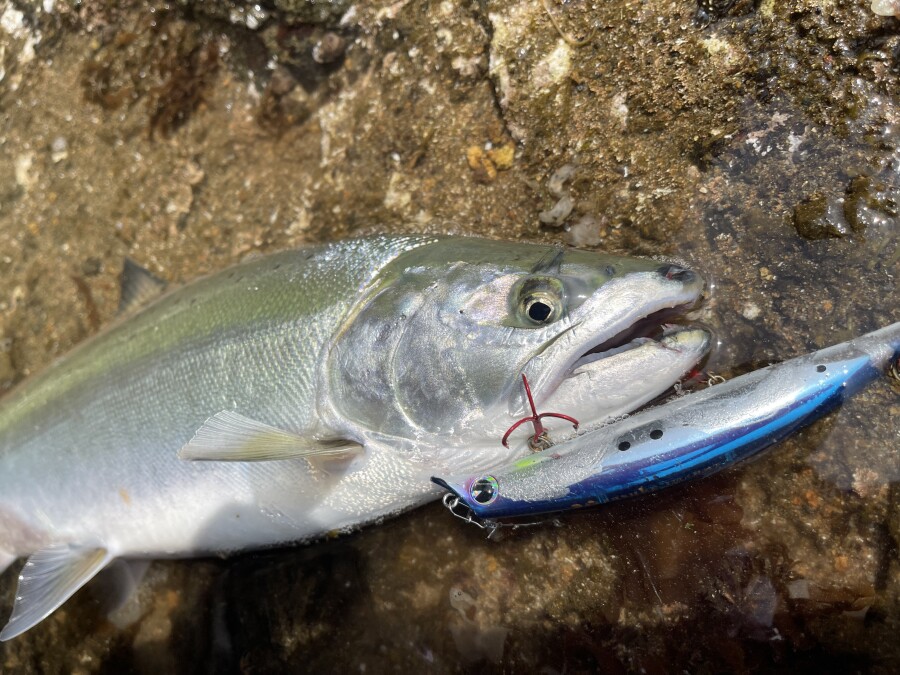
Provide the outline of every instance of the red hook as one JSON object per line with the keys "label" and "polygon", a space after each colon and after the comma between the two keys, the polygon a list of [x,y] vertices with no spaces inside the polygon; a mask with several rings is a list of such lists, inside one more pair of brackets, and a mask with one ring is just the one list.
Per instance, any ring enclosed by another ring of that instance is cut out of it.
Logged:
{"label": "red hook", "polygon": [[577,431],[579,423],[575,418],[559,413],[550,412],[538,414],[533,400],[532,393],[525,374],[523,373],[522,378],[532,415],[519,420],[510,427],[504,435],[501,442],[505,447],[509,448],[508,440],[513,431],[526,422],[533,422],[535,434],[529,442],[534,446],[538,445],[540,438],[545,432],[541,419],[547,417],[559,418],[570,422]]}

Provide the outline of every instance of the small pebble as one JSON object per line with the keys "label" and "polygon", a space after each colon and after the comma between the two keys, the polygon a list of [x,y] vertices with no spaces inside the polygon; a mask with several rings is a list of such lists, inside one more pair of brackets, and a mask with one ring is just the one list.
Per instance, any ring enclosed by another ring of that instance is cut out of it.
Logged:
{"label": "small pebble", "polygon": [[790,582],[788,585],[788,594],[791,599],[810,599],[810,587],[808,579],[798,579]]}
{"label": "small pebble", "polygon": [[312,54],[314,61],[320,64],[327,64],[334,63],[343,56],[347,44],[346,40],[336,33],[328,32],[322,38],[313,48]]}
{"label": "small pebble", "polygon": [[539,213],[539,220],[544,224],[556,226],[561,225],[571,213],[574,207],[574,201],[569,195],[563,195],[551,209]]}
{"label": "small pebble", "polygon": [[559,198],[564,195],[564,185],[569,179],[573,177],[577,170],[575,166],[567,163],[555,171],[549,180],[547,185],[548,189],[554,196]]}
{"label": "small pebble", "polygon": [[745,304],[741,311],[743,317],[749,320],[755,320],[760,316],[762,311],[758,305],[752,302],[750,302]]}
{"label": "small pebble", "polygon": [[888,17],[900,17],[900,1],[896,0],[872,0],[870,7],[872,12],[879,16]]}
{"label": "small pebble", "polygon": [[66,139],[62,136],[58,136],[51,142],[51,159],[54,163],[58,163],[68,157],[68,147]]}

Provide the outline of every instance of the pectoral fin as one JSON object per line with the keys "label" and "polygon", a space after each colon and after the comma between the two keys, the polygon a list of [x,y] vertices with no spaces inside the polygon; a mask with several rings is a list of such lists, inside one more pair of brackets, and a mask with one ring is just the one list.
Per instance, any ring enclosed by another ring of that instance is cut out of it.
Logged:
{"label": "pectoral fin", "polygon": [[189,442],[178,451],[179,458],[189,460],[232,461],[256,461],[304,458],[309,460],[328,457],[337,458],[351,456],[361,452],[363,445],[344,439],[326,439],[306,438],[246,417],[232,411],[222,411],[211,417],[200,427]]}
{"label": "pectoral fin", "polygon": [[106,565],[112,559],[107,550],[100,548],[91,548],[68,545],[59,545],[40,550],[30,556],[20,574],[13,611],[9,621],[0,634],[0,641],[5,641],[17,636],[39,623],[61,605]]}

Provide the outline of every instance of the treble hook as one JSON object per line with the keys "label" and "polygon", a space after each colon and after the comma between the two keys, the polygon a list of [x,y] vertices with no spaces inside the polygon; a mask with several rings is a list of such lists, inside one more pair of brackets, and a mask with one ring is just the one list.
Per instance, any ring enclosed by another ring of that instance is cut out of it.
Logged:
{"label": "treble hook", "polygon": [[577,431],[579,423],[576,419],[570,416],[559,413],[549,412],[538,414],[535,405],[530,387],[525,374],[523,372],[522,377],[524,387],[532,415],[523,418],[514,423],[506,432],[501,441],[504,447],[509,447],[508,440],[513,431],[526,422],[532,422],[534,427],[534,436],[529,440],[532,447],[541,447],[541,442],[542,438],[546,438],[545,434],[545,430],[541,420],[546,417],[562,419],[571,423]]}

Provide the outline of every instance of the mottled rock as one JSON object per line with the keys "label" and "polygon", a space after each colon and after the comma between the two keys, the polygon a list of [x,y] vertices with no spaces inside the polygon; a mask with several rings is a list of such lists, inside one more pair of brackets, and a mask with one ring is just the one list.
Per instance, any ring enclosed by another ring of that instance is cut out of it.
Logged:
{"label": "mottled rock", "polygon": [[[704,379],[741,373],[896,321],[899,260],[896,219],[900,73],[895,66],[898,38],[867,3],[741,1],[701,31],[692,24],[692,3],[582,2],[317,2],[144,4],[23,0],[12,3],[0,45],[0,93],[4,114],[0,169],[0,314],[11,351],[0,350],[0,380],[33,374],[89,336],[93,314],[75,277],[84,276],[100,323],[108,325],[118,303],[117,274],[125,255],[136,255],[173,282],[188,280],[258,253],[360,233],[424,231],[572,243],[616,252],[681,258],[711,281],[708,301],[696,315],[718,336]],[[0,666],[8,672],[460,671],[465,670],[622,672],[808,670],[896,672],[900,667],[900,593],[896,386],[884,381],[751,465],[675,491],[485,538],[436,504],[333,541],[221,560],[154,561],[133,599],[109,615],[101,578],[33,631],[0,647]],[[572,204],[561,229],[541,227],[539,216],[566,197]],[[0,577],[0,613],[10,609],[18,566]],[[799,220],[814,231],[848,236],[807,239],[790,226],[803,200]],[[346,43],[329,51],[330,33]]]}
{"label": "mottled rock", "polygon": [[829,238],[841,238],[847,236],[850,230],[844,218],[842,205],[837,200],[831,199],[820,193],[816,193],[805,199],[794,208],[792,219],[795,228],[800,236],[810,240],[815,240]]}

